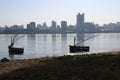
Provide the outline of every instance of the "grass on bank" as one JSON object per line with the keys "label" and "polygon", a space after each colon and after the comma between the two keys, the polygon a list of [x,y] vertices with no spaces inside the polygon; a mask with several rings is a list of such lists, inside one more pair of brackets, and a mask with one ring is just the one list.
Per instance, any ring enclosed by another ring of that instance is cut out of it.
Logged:
{"label": "grass on bank", "polygon": [[89,54],[83,55],[65,56],[49,58],[44,60],[37,60],[37,64],[28,67],[22,68],[20,68],[5,74],[0,75],[0,80],[120,80],[120,53],[116,54],[95,54],[87,55]]}

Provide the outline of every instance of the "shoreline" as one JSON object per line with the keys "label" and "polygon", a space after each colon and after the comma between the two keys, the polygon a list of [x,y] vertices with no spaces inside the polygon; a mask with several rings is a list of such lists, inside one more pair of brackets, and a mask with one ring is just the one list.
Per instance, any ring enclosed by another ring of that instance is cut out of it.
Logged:
{"label": "shoreline", "polygon": [[[40,62],[43,62],[44,65],[44,61],[47,60],[51,60],[53,58],[62,57],[60,56],[54,56],[50,57],[52,56],[48,57],[49,56],[40,58],[24,59],[17,59],[13,61],[5,62],[0,62],[0,75],[3,74],[4,74],[8,73],[17,69],[29,67],[37,64]],[[106,52],[102,52],[87,54],[88,53],[84,54],[80,54],[68,55],[62,55],[65,56],[85,56],[83,57],[88,56],[92,56],[90,55],[94,56],[93,55],[97,56],[108,55],[115,55],[120,54],[120,53],[119,49],[118,51],[112,51]]]}

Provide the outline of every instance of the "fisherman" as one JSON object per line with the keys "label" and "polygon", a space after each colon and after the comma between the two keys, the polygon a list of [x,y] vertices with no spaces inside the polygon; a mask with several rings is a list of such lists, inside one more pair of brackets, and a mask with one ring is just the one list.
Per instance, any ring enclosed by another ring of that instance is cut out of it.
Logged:
{"label": "fisherman", "polygon": [[74,37],[74,46],[76,46],[76,37]]}
{"label": "fisherman", "polygon": [[12,42],[11,42],[11,45],[8,46],[9,49],[13,47],[12,46],[15,44]]}

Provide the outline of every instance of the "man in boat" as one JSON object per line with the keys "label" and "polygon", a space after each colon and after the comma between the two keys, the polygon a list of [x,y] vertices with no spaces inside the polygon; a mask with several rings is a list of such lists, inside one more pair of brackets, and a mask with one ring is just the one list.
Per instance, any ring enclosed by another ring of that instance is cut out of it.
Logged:
{"label": "man in boat", "polygon": [[76,46],[76,37],[74,37],[74,46]]}

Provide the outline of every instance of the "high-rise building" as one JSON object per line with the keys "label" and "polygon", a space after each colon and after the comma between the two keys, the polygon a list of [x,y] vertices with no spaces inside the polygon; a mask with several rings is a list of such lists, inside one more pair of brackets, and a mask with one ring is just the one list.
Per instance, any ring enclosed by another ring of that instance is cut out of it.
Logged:
{"label": "high-rise building", "polygon": [[76,26],[79,27],[83,26],[84,24],[84,13],[82,14],[78,13],[78,15],[76,17],[77,20],[75,21],[77,21]]}
{"label": "high-rise building", "polygon": [[31,23],[27,24],[27,30],[33,31],[32,30],[34,31],[36,27],[35,28],[36,24],[35,22],[29,22]]}
{"label": "high-rise building", "polygon": [[61,21],[61,29],[63,33],[65,33],[67,29],[67,22],[65,21]]}
{"label": "high-rise building", "polygon": [[37,24],[37,30],[39,30],[43,27],[42,26],[41,24]]}
{"label": "high-rise building", "polygon": [[51,28],[52,30],[56,30],[56,22],[53,20],[51,24]]}
{"label": "high-rise building", "polygon": [[12,27],[11,25],[11,30],[19,30],[17,31],[22,30],[24,29],[23,25],[13,25]]}
{"label": "high-rise building", "polygon": [[43,24],[44,29],[45,28],[47,28],[47,25],[45,21]]}

